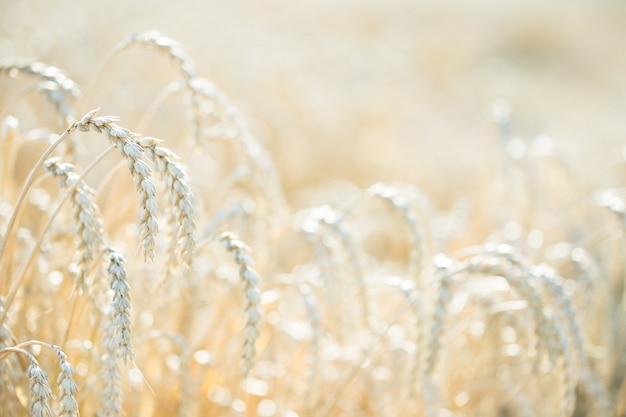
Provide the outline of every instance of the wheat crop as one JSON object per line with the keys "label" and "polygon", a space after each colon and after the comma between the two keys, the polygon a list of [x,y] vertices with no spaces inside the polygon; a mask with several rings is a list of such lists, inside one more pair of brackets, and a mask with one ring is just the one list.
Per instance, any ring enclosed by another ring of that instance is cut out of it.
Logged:
{"label": "wheat crop", "polygon": [[[533,153],[511,132],[513,115],[503,101],[490,106],[497,133],[491,145],[495,160],[493,172],[484,175],[470,198],[432,195],[426,189],[446,185],[437,178],[427,188],[411,182],[379,182],[362,186],[339,182],[307,191],[308,204],[282,185],[291,174],[276,163],[235,101],[201,73],[179,43],[158,31],[135,33],[117,43],[83,87],[68,77],[73,70],[15,58],[0,63],[0,77],[21,87],[0,94],[0,150],[0,416],[221,416],[298,417],[381,416],[579,416],[617,417],[626,415],[624,236],[625,193],[617,178],[606,182],[580,183],[547,137],[534,144],[542,151]],[[175,79],[130,79],[158,99],[127,120],[108,114],[117,102],[105,97],[95,107],[99,82],[138,52],[151,54]],[[48,375],[56,376],[58,394],[54,396]]]}

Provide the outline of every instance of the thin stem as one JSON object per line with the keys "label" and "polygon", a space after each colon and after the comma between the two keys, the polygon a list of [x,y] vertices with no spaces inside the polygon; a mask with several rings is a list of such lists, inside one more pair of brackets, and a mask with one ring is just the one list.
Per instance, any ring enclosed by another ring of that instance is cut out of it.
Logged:
{"label": "thin stem", "polygon": [[[10,218],[6,229],[4,238],[0,244],[0,266],[1,268],[3,262],[6,248],[11,232],[17,220],[27,194],[31,187],[35,179],[35,175],[45,161],[64,139],[66,139],[76,125],[72,124],[60,135],[55,142],[51,144],[41,156],[35,165],[34,165],[25,181],[17,200],[14,209]],[[7,284],[3,278],[3,286]],[[3,267],[0,270],[5,270]]]}
{"label": "thin stem", "polygon": [[59,213],[65,202],[69,199],[76,187],[80,184],[83,179],[95,166],[99,162],[110,153],[116,149],[115,145],[111,145],[106,149],[97,157],[85,169],[77,179],[75,183],[68,188],[50,216],[46,224],[42,230],[36,243],[35,244],[31,253],[17,276],[18,277],[15,283],[10,290],[8,296],[6,297],[4,310],[0,319],[0,323],[2,323],[9,309],[11,303],[15,297],[20,286],[24,281],[27,270],[33,263],[39,251],[45,235],[51,227],[54,220]]}
{"label": "thin stem", "polygon": [[29,358],[33,358],[32,354],[25,350],[21,348],[17,347],[5,347],[7,348],[0,349],[0,360],[4,359],[10,353],[19,353],[24,355],[28,357]]}

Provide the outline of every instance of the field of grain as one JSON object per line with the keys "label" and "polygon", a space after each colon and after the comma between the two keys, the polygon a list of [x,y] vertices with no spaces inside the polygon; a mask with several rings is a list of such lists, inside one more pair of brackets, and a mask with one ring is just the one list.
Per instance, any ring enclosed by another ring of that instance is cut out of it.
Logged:
{"label": "field of grain", "polygon": [[626,416],[626,53],[626,5],[615,1],[537,2],[368,0],[152,2],[0,0],[0,417],[49,416],[418,417]]}

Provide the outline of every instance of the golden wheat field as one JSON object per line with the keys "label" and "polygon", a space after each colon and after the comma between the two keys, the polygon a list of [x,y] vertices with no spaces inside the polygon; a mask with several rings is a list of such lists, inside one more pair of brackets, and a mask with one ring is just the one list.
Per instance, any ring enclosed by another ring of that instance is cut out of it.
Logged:
{"label": "golden wheat field", "polygon": [[125,417],[173,416],[292,417],[625,417],[626,403],[626,4],[618,1],[539,2],[367,0],[307,1],[262,0],[153,2],[0,0],[0,416]]}

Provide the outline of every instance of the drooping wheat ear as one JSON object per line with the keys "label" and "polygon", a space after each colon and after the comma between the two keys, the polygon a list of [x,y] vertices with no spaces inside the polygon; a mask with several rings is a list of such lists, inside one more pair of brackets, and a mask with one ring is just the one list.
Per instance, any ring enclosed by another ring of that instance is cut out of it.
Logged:
{"label": "drooping wheat ear", "polygon": [[156,235],[158,231],[158,209],[156,199],[156,189],[151,179],[152,173],[150,168],[146,161],[144,149],[136,142],[135,134],[128,130],[115,124],[119,119],[113,116],[94,117],[97,110],[92,110],[72,126],[77,130],[82,131],[94,130],[105,134],[108,139],[120,152],[127,163],[130,172],[133,177],[138,194],[140,215],[139,220],[140,237],[143,247],[144,258],[149,261],[153,261],[155,256]]}
{"label": "drooping wheat ear", "polygon": [[[545,307],[550,305],[544,298],[539,286],[543,282],[548,285],[548,289],[555,292],[561,292],[563,288],[556,288],[553,282],[546,282],[545,276],[535,274],[530,265],[516,249],[508,245],[487,244],[485,247],[486,256],[492,257],[492,261],[496,267],[502,269],[500,276],[504,277],[524,298],[529,304],[535,317],[539,332],[538,335],[536,349],[540,348],[539,343],[549,338],[552,331],[550,321],[546,316]],[[553,364],[556,360],[558,353],[548,348],[547,352]],[[563,301],[564,294],[560,294],[561,301]],[[481,259],[479,256],[473,259]],[[572,318],[575,323],[575,319],[572,314]]]}
{"label": "drooping wheat ear", "polygon": [[66,354],[57,346],[52,346],[59,358],[60,364],[60,373],[57,380],[58,388],[58,399],[60,406],[59,410],[57,412],[57,416],[62,417],[78,417],[78,405],[75,396],[78,391],[78,388],[73,378],[75,371],[71,364],[68,362]]}
{"label": "drooping wheat ear", "polygon": [[146,152],[148,158],[152,160],[156,169],[164,178],[170,197],[176,222],[176,231],[174,234],[174,241],[180,243],[179,255],[186,267],[190,267],[196,246],[195,236],[196,228],[194,211],[193,206],[193,196],[186,180],[185,175],[182,169],[178,164],[174,162],[176,155],[168,149],[157,146],[161,142],[157,139],[149,137],[139,139],[139,143]]}
{"label": "drooping wheat ear", "polygon": [[365,194],[380,199],[392,208],[400,213],[408,227],[410,236],[409,272],[409,276],[419,284],[419,274],[421,267],[424,251],[424,233],[414,206],[405,198],[397,187],[380,183],[377,183],[367,189]]}
{"label": "drooping wheat ear", "polygon": [[[296,230],[299,239],[303,239],[304,243],[310,247],[312,259],[308,262],[316,268],[309,270],[313,273],[304,277],[304,282],[311,283],[322,291],[323,295],[319,296],[321,308],[319,312],[323,315],[328,312],[334,312],[344,304],[344,296],[345,292],[341,286],[348,284],[345,280],[337,280],[332,278],[343,269],[343,262],[340,243],[328,236],[329,231],[319,221],[318,209],[307,209],[295,216],[303,219],[297,223]],[[339,339],[348,334],[343,327],[353,327],[352,323],[348,324],[347,314],[334,315],[326,330],[333,332]],[[320,282],[325,285],[316,285],[315,282]]]}
{"label": "drooping wheat ear", "polygon": [[115,327],[115,331],[111,342],[124,362],[126,366],[129,359],[132,360],[134,356],[131,340],[131,319],[130,314],[131,308],[130,291],[130,287],[126,278],[127,274],[123,264],[124,260],[123,257],[112,249],[108,249],[110,263],[107,270],[110,277],[110,286],[113,292],[112,305],[112,321]]}
{"label": "drooping wheat ear", "polygon": [[[83,181],[79,181],[79,175],[74,172],[74,165],[67,163],[62,163],[58,157],[47,159],[43,166],[55,177],[59,178],[62,187],[71,189],[71,202],[73,210],[73,217],[77,227],[76,235],[78,262],[78,270],[76,282],[76,287],[81,291],[85,290],[86,279],[89,275],[93,262],[102,253],[104,241],[103,242],[104,231],[103,222],[99,208],[94,201],[94,191]],[[78,180],[80,183],[74,186]]]}
{"label": "drooping wheat ear", "polygon": [[[309,387],[313,387],[317,386],[321,366],[320,362],[321,342],[323,334],[323,328],[318,303],[309,285],[303,283],[297,286],[298,290],[302,296],[307,316],[312,330],[312,334],[310,350],[310,356],[308,360],[308,364],[309,374],[307,378]],[[315,390],[309,389],[307,392],[307,398],[305,402],[308,409],[312,409],[316,399],[314,395]]]}
{"label": "drooping wheat ear", "polygon": [[344,247],[348,256],[348,260],[356,281],[359,297],[361,303],[363,323],[366,329],[371,329],[371,317],[367,287],[365,280],[365,274],[360,251],[354,238],[346,226],[343,215],[337,211],[328,206],[323,206],[313,211],[312,216],[319,224],[328,228],[332,233],[336,234]]}
{"label": "drooping wheat ear", "polygon": [[47,100],[51,102],[64,118],[64,122],[69,124],[75,120],[75,113],[70,101],[80,96],[80,91],[76,83],[66,76],[59,68],[39,62],[24,60],[8,60],[0,63],[0,73],[4,73],[12,77],[20,73],[35,77],[40,80],[35,89],[44,96]]}
{"label": "drooping wheat ear", "polygon": [[577,364],[580,367],[588,365],[588,359],[585,352],[584,339],[570,294],[568,294],[564,286],[563,280],[553,269],[543,266],[532,268],[528,265],[528,262],[524,259],[511,248],[505,245],[499,245],[499,246],[487,248],[491,254],[502,257],[514,267],[524,272],[524,275],[534,277],[534,280],[544,288],[553,302],[548,304],[556,307],[555,311],[559,315],[554,317],[564,324],[568,342],[572,344],[575,352]]}
{"label": "drooping wheat ear", "polygon": [[27,371],[27,375],[29,379],[30,397],[30,415],[33,417],[53,417],[53,412],[50,404],[53,398],[53,394],[51,390],[48,376],[31,353],[19,347],[7,347],[0,349],[0,361],[6,356],[11,353],[16,353],[26,356],[29,361],[29,366]]}
{"label": "drooping wheat ear", "polygon": [[[562,394],[561,412],[565,416],[570,416],[573,412],[575,405],[575,389],[578,379],[577,369],[583,369],[588,376],[591,372],[584,348],[584,339],[578,323],[570,297],[566,292],[559,278],[554,271],[546,267],[531,268],[527,261],[511,247],[506,245],[487,245],[485,249],[488,255],[496,258],[492,264],[504,269],[498,274],[506,279],[510,285],[524,297],[533,313],[536,323],[537,341],[535,345],[535,351],[538,359],[541,353],[539,350],[544,344],[551,364],[557,366],[560,370]],[[583,387],[598,396],[596,404],[602,404],[602,392],[590,381],[592,385]],[[540,285],[547,291],[549,297],[542,297]],[[584,385],[589,383],[583,380]]]}
{"label": "drooping wheat ear", "polygon": [[31,416],[36,417],[53,417],[53,412],[50,403],[53,397],[53,394],[50,387],[49,379],[46,373],[39,365],[33,355],[28,354],[28,358],[30,363],[28,370],[28,375],[30,382],[29,386],[30,388],[31,400],[30,404]]}
{"label": "drooping wheat ear", "polygon": [[438,295],[432,315],[432,321],[427,340],[423,357],[425,358],[422,373],[424,382],[430,379],[436,363],[440,350],[444,324],[447,313],[448,305],[452,297],[451,286],[452,286],[454,273],[452,270],[452,261],[443,254],[440,254],[435,257],[434,262],[436,280],[438,291]]}
{"label": "drooping wheat ear", "polygon": [[[194,122],[194,136],[198,145],[205,138],[213,139],[218,138],[230,139],[240,143],[244,154],[251,169],[249,176],[262,194],[266,196],[268,204],[272,204],[271,214],[284,211],[286,203],[278,174],[268,153],[259,144],[257,140],[251,133],[240,112],[227,95],[220,91],[211,81],[198,76],[193,64],[178,42],[156,31],[147,31],[132,35],[118,45],[115,50],[119,51],[136,44],[154,48],[166,55],[179,67],[183,80],[184,88],[190,93]],[[218,124],[206,129],[202,120],[206,115],[218,120]]]}
{"label": "drooping wheat ear", "polygon": [[122,401],[121,378],[117,356],[117,347],[113,341],[116,333],[116,327],[113,321],[111,312],[108,319],[103,323],[103,343],[101,361],[101,378],[103,382],[103,386],[101,400],[101,411],[96,415],[99,417],[122,417]]}
{"label": "drooping wheat ear", "polygon": [[[194,119],[194,136],[197,143],[200,143],[202,136],[202,119],[204,114],[209,111],[213,117],[218,118],[221,116],[214,110],[214,105],[218,104],[222,107],[230,110],[231,106],[229,101],[210,81],[199,78],[193,63],[180,44],[173,39],[163,35],[160,32],[152,30],[138,33],[134,33],[118,44],[115,50],[120,51],[128,48],[133,45],[140,45],[153,48],[169,57],[179,68],[183,80],[182,82],[183,88],[190,93],[192,110]],[[213,103],[212,105],[207,105],[207,100]]]}
{"label": "drooping wheat ear", "polygon": [[[264,198],[267,205],[267,219],[278,221],[284,216],[288,205],[286,201],[279,174],[269,153],[252,133],[239,109],[232,103],[230,99],[208,80],[199,77],[194,83],[197,93],[205,102],[218,103],[222,109],[222,113],[226,116],[224,122],[226,126],[215,126],[202,130],[203,138],[210,139],[225,139],[238,143],[246,160],[247,169],[246,174],[260,196]],[[210,106],[202,105],[202,109]]]}
{"label": "drooping wheat ear", "polygon": [[567,342],[574,354],[574,358],[569,359],[576,365],[576,369],[580,369],[580,375],[573,375],[573,378],[579,378],[583,389],[587,391],[589,398],[592,399],[595,409],[599,411],[601,415],[608,415],[608,410],[607,406],[608,400],[608,395],[594,371],[592,367],[585,349],[585,342],[570,295],[566,291],[563,284],[563,279],[557,275],[554,271],[546,267],[540,267],[535,273],[550,295],[558,309],[559,314],[566,326],[563,332]]}
{"label": "drooping wheat ear", "polygon": [[553,314],[549,313],[548,318],[554,324],[553,331],[548,334],[550,336],[546,342],[548,350],[560,353],[556,362],[560,369],[558,372],[561,381],[561,415],[564,417],[570,417],[574,411],[576,396],[575,392],[576,384],[576,380],[573,361],[571,353],[571,347],[565,330],[561,324],[559,319]]}
{"label": "drooping wheat ear", "polygon": [[[399,212],[408,227],[410,244],[408,277],[413,280],[418,288],[421,284],[420,275],[424,253],[424,235],[416,209],[403,195],[398,187],[379,183],[369,186],[365,194],[381,200],[394,210]],[[424,325],[424,314],[423,309],[417,299],[417,290],[406,282],[399,284],[399,288],[409,297],[414,315],[414,327],[416,331],[415,341],[416,345],[414,362],[410,373],[409,390],[409,396],[412,397],[417,383],[417,379],[421,374],[422,357],[423,353],[422,336]]]}
{"label": "drooping wheat ear", "polygon": [[226,249],[234,255],[235,261],[239,267],[239,274],[242,281],[244,295],[246,300],[245,307],[246,314],[245,333],[243,352],[243,373],[246,378],[254,365],[256,355],[255,344],[260,335],[260,330],[262,322],[262,315],[261,300],[259,286],[259,277],[254,268],[254,264],[249,255],[250,250],[234,233],[228,232],[224,232],[219,236],[219,240],[223,243]]}
{"label": "drooping wheat ear", "polygon": [[424,310],[421,305],[420,294],[414,280],[397,277],[386,277],[386,283],[391,286],[400,290],[404,295],[412,311],[412,326],[415,330],[415,336],[414,340],[415,348],[414,359],[413,363],[409,369],[409,381],[407,389],[408,397],[414,399],[419,380],[422,375],[422,371],[421,367],[424,363],[424,324],[425,326]]}
{"label": "drooping wheat ear", "polygon": [[[468,273],[498,276],[504,278],[518,295],[527,302],[535,323],[535,337],[533,341],[532,352],[536,359],[535,365],[539,365],[545,342],[549,337],[552,330],[552,325],[545,314],[544,308],[547,304],[539,288],[538,278],[524,264],[518,260],[512,263],[509,261],[519,256],[512,247],[505,245],[489,245],[484,249],[485,253],[477,255],[468,260],[465,265]],[[547,353],[551,363],[555,362],[559,352],[547,349]],[[509,262],[503,253],[508,253]]]}
{"label": "drooping wheat ear", "polygon": [[135,44],[152,47],[167,55],[179,68],[183,79],[183,84],[191,94],[191,104],[193,112],[194,122],[194,136],[199,142],[201,127],[201,119],[202,109],[200,108],[202,103],[195,91],[194,82],[197,78],[197,73],[191,60],[179,43],[172,39],[163,35],[157,31],[146,31],[144,32],[134,33],[118,44],[115,50],[120,51],[129,47]]}

